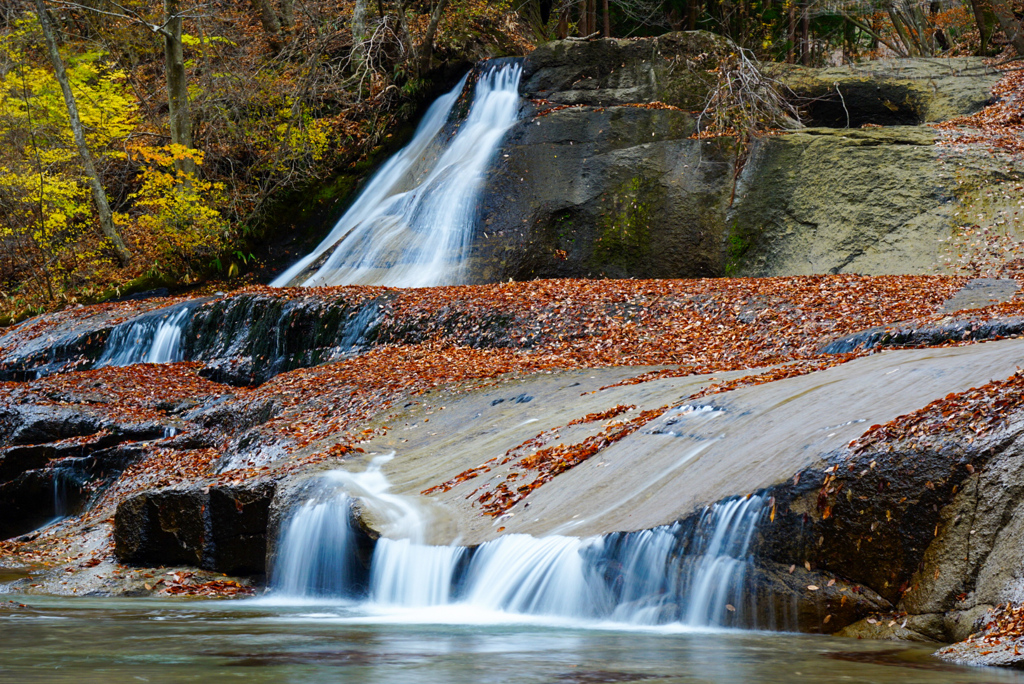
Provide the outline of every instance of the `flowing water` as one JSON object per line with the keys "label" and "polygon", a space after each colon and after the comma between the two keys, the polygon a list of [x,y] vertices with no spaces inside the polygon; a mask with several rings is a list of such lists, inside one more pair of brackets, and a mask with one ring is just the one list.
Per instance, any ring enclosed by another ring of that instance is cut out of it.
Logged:
{"label": "flowing water", "polygon": [[[376,458],[363,473],[332,471],[321,477],[312,496],[293,511],[284,526],[273,574],[271,597],[280,602],[318,598],[347,598],[373,605],[397,607],[456,606],[496,613],[605,621],[633,625],[679,624],[694,627],[757,624],[757,609],[745,584],[751,538],[765,506],[760,496],[740,498],[710,506],[692,528],[676,525],[583,539],[556,535],[537,537],[520,534],[507,535],[474,548],[423,545],[429,513],[417,505],[417,498],[392,495],[380,468],[393,454]],[[389,535],[372,544],[356,523],[359,506],[372,509]]]}
{"label": "flowing water", "polygon": [[197,303],[188,302],[138,317],[115,327],[108,338],[103,352],[96,363],[96,367],[111,366],[124,366],[140,363],[170,363],[182,360],[181,347],[182,334]]}
{"label": "flowing water", "polygon": [[297,606],[269,606],[258,601],[218,601],[33,597],[7,594],[0,599],[0,683],[86,684],[120,682],[249,682],[400,684],[604,684],[631,682],[650,684],[983,684],[1024,682],[1023,675],[1007,671],[972,670],[941,663],[930,656],[934,646],[747,631],[694,629],[682,627],[626,628],[576,620],[528,619],[451,607],[400,610],[326,603]]}
{"label": "flowing water", "polygon": [[522,68],[518,60],[493,60],[479,69],[472,87],[472,102],[464,119],[454,120],[454,113],[469,76],[431,106],[410,143],[385,164],[317,248],[271,283],[276,286],[299,285],[310,286],[355,284],[418,287],[461,283],[463,265],[476,224],[478,198],[486,172],[506,131],[517,121],[520,105],[518,86]]}

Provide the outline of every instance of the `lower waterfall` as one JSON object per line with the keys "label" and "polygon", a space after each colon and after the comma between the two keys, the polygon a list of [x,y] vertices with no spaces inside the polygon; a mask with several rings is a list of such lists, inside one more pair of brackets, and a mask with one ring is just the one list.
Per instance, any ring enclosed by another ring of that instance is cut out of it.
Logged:
{"label": "lower waterfall", "polygon": [[182,360],[181,347],[181,338],[192,311],[195,307],[195,303],[188,303],[139,317],[115,327],[110,333],[103,352],[94,366],[124,366],[140,363],[171,363]]}
{"label": "lower waterfall", "polygon": [[406,539],[381,538],[373,543],[357,524],[358,491],[372,497],[363,484],[374,477],[383,482],[377,466],[357,475],[334,470],[322,479],[321,486],[344,483],[329,495],[320,494],[297,507],[283,526],[272,574],[271,596],[282,599],[347,599],[385,607],[416,607],[459,605],[499,613],[604,621],[642,625],[679,624],[696,627],[752,626],[756,624],[757,608],[753,592],[746,586],[752,537],[765,509],[765,501],[757,494],[708,506],[693,524],[676,523],[652,529],[586,538],[510,534],[474,547],[434,546],[419,543],[415,528],[404,524]]}

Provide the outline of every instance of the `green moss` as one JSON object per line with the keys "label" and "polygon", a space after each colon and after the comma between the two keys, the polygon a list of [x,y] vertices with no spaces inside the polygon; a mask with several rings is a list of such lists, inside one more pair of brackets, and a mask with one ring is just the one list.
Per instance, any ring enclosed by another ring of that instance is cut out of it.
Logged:
{"label": "green moss", "polygon": [[625,182],[603,199],[608,205],[601,220],[600,233],[594,248],[592,260],[594,267],[617,266],[631,271],[649,254],[650,238],[650,219],[653,207],[656,203],[656,183],[638,175]]}
{"label": "green moss", "polygon": [[733,230],[727,235],[725,272],[724,273],[726,277],[734,277],[740,273],[744,263],[744,258],[747,252],[753,246],[748,236],[743,234],[735,224]]}

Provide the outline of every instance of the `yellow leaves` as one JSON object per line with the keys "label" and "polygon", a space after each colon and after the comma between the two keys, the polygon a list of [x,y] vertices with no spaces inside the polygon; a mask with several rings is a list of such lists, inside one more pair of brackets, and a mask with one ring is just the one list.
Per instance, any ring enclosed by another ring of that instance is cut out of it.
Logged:
{"label": "yellow leaves", "polygon": [[228,223],[219,210],[224,201],[224,185],[204,180],[197,174],[174,168],[176,163],[189,160],[197,167],[203,162],[203,152],[174,144],[158,147],[138,146],[130,150],[135,159],[143,163],[140,188],[129,197],[133,200],[136,227],[142,231],[142,237],[150,242],[151,255],[156,261],[158,270],[165,273],[188,276],[195,268],[197,259],[211,258],[225,247]]}
{"label": "yellow leaves", "polygon": [[[7,66],[0,77],[0,202],[4,207],[0,236],[13,238],[21,263],[36,271],[36,287],[51,299],[62,296],[69,283],[81,284],[93,274],[108,267],[95,226],[93,202],[72,136],[66,105],[50,64],[38,49],[42,39],[34,16],[17,22],[0,43],[0,58]],[[123,140],[136,129],[137,107],[122,71],[110,67],[102,51],[75,49],[71,43],[63,44],[62,55],[84,128],[87,142],[99,166],[109,167],[111,160],[124,159]]]}

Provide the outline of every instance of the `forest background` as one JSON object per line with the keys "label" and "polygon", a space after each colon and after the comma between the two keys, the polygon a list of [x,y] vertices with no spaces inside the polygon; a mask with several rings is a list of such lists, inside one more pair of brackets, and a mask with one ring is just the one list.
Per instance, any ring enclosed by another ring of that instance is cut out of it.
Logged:
{"label": "forest background", "polygon": [[410,124],[428,103],[480,58],[524,54],[540,43],[557,38],[636,37],[676,30],[704,29],[731,39],[737,52],[753,59],[818,65],[848,63],[882,56],[995,55],[1004,62],[1024,53],[1021,5],[1012,0],[397,0],[234,0],[142,2],[105,0],[0,0],[0,325],[37,313],[154,288],[226,288],[262,277],[262,264],[287,258],[303,225],[323,220],[363,177],[405,138]]}

